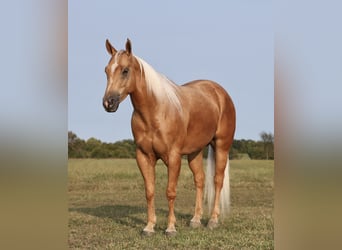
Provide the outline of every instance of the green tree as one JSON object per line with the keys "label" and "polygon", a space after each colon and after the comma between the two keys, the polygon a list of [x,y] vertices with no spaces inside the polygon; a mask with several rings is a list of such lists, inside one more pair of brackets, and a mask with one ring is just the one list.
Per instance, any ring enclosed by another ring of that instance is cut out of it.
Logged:
{"label": "green tree", "polygon": [[71,131],[68,131],[68,157],[71,158],[82,158],[87,157],[87,152],[84,150],[85,146],[85,141],[77,137],[77,135]]}
{"label": "green tree", "polygon": [[[71,131],[68,131],[68,158],[136,158],[136,146],[133,140],[129,139],[115,142],[116,143],[110,143],[102,142],[94,137],[90,138],[86,141],[79,138],[76,134]],[[260,134],[262,141],[247,140],[243,139],[239,140],[234,140],[229,155],[230,159],[239,159],[246,154],[248,155],[250,159],[274,159],[273,141],[275,137],[270,133],[263,132]],[[205,159],[207,156],[208,147],[205,147],[204,152]]]}
{"label": "green tree", "polygon": [[110,158],[111,156],[110,152],[103,147],[103,145],[99,146],[97,146],[91,151],[90,156],[92,158],[98,158],[96,159],[105,158]]}
{"label": "green tree", "polygon": [[86,141],[85,149],[90,155],[92,151],[96,148],[101,147],[102,143],[101,141],[95,138],[92,137],[90,138]]}
{"label": "green tree", "polygon": [[273,154],[274,142],[274,137],[272,133],[267,133],[263,131],[263,132],[260,133],[260,136],[262,140],[264,147],[264,151],[267,161],[270,158],[274,158]]}

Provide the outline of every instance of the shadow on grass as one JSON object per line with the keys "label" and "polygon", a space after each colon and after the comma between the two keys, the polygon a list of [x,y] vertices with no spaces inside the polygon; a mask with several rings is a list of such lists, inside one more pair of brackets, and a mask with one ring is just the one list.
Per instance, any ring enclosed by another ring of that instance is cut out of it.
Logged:
{"label": "shadow on grass", "polygon": [[[107,218],[111,219],[115,223],[116,223],[134,228],[142,228],[146,223],[146,212],[147,212],[145,207],[126,205],[104,205],[104,206],[85,208],[70,208],[69,211],[72,212],[77,212],[94,216],[101,218]],[[190,222],[192,216],[191,214],[179,213],[178,214],[176,210],[176,216],[178,220],[184,220]],[[162,209],[156,209],[156,214],[160,219],[164,217],[167,218],[168,214],[168,210]]]}
{"label": "shadow on grass", "polygon": [[82,213],[94,216],[101,218],[108,218],[112,220],[116,223],[128,226],[136,227],[137,226],[141,226],[146,222],[140,218],[142,214],[146,212],[146,209],[143,207],[132,206],[126,205],[105,205],[103,206],[86,208],[70,208],[69,211]]}

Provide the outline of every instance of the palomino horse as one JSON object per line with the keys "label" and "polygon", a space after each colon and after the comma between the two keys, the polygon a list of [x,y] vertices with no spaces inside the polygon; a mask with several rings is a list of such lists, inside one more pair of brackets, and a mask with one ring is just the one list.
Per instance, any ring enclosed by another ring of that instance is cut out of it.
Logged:
{"label": "palomino horse", "polygon": [[[174,207],[176,195],[176,186],[180,171],[182,155],[187,155],[188,162],[193,174],[196,188],[196,199],[194,215],[189,226],[196,227],[201,226],[203,190],[205,177],[202,164],[203,158],[203,150],[207,145],[211,146],[208,162],[215,160],[214,164],[209,164],[209,172],[206,179],[206,192],[211,208],[211,216],[207,226],[211,229],[217,227],[219,215],[224,213],[223,209],[227,209],[229,205],[229,161],[228,154],[232,143],[235,130],[235,110],[232,100],[224,89],[216,83],[208,80],[197,80],[178,86],[161,74],[157,72],[148,64],[138,57],[133,55],[131,41],[127,39],[126,50],[117,51],[106,39],[106,49],[112,57],[105,69],[107,77],[107,85],[103,100],[103,106],[107,112],[115,112],[122,101],[129,95],[134,108],[131,121],[131,125],[136,147],[136,160],[144,180],[147,204],[147,226],[142,230],[144,234],[149,235],[153,233],[156,220],[154,200],[155,190],[155,170],[156,160],[161,159],[168,168],[168,183],[166,193],[169,208],[168,223],[166,234],[171,235],[176,234]],[[222,194],[220,198],[221,188]]]}

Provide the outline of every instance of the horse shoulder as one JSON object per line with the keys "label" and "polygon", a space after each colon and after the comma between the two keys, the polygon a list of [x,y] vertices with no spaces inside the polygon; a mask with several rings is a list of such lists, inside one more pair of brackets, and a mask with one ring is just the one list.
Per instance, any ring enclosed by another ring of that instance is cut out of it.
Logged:
{"label": "horse shoulder", "polygon": [[143,151],[147,151],[151,150],[152,146],[151,145],[152,143],[150,134],[146,123],[142,117],[138,113],[134,111],[132,117],[131,122],[131,126],[134,139],[137,146],[139,148],[143,149]]}

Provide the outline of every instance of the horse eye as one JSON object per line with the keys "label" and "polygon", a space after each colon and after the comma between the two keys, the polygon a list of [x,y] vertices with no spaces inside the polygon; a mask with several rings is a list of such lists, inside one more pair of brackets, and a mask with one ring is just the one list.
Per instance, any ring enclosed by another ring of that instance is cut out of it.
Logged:
{"label": "horse eye", "polygon": [[129,69],[128,68],[124,68],[122,71],[122,75],[126,77],[128,75]]}

